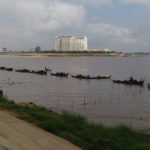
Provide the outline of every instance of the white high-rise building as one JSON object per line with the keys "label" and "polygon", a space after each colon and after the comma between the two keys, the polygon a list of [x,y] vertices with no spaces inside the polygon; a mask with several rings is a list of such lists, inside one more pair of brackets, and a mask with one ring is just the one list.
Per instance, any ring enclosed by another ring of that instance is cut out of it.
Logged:
{"label": "white high-rise building", "polygon": [[87,37],[85,36],[81,37],[73,36],[56,36],[55,39],[55,48],[53,48],[57,51],[86,51],[87,49]]}

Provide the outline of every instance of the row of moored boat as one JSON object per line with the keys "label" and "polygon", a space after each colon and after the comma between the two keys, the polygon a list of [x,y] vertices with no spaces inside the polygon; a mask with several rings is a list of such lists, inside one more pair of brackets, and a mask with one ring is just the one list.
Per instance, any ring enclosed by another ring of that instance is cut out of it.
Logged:
{"label": "row of moored boat", "polygon": [[0,67],[0,70],[13,71],[15,70],[15,72],[26,73],[38,74],[43,75],[47,75],[47,74],[49,71],[52,76],[64,77],[68,77],[69,75],[74,78],[81,79],[108,79],[112,77],[110,75],[102,76],[99,75],[97,76],[84,75],[80,74],[71,74],[63,72],[51,72],[51,69],[45,67],[45,69],[43,70],[30,70],[25,68],[21,69],[17,69],[4,67]]}
{"label": "row of moored boat", "polygon": [[[69,75],[73,78],[80,79],[85,79],[89,80],[94,79],[110,79],[111,77],[111,75],[99,76],[101,75],[93,76],[88,75],[76,74],[71,74],[63,72],[51,72],[51,69],[45,67],[45,69],[43,70],[31,70],[23,68],[24,69],[16,69],[8,67],[0,67],[0,70],[13,71],[15,70],[15,72],[25,73],[29,73],[43,75],[47,75],[47,74],[49,71],[52,76],[63,77],[68,77]],[[135,79],[131,76],[129,79],[125,80],[113,80],[113,83],[123,84],[132,85],[138,85],[143,86],[144,84],[144,80],[140,79],[142,80],[137,80]],[[150,90],[150,82],[149,84],[148,82],[147,86]]]}

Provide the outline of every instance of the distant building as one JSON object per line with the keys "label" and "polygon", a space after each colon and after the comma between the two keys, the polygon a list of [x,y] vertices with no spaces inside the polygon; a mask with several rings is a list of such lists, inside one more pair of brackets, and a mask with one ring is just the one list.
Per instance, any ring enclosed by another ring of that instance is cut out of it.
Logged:
{"label": "distant building", "polygon": [[55,39],[55,45],[54,49],[57,51],[86,51],[87,49],[87,37],[85,36],[81,37],[73,36],[56,36]]}
{"label": "distant building", "polygon": [[7,48],[2,48],[3,52],[7,52]]}
{"label": "distant building", "polygon": [[42,47],[38,46],[35,48],[35,52],[41,52],[41,48]]}

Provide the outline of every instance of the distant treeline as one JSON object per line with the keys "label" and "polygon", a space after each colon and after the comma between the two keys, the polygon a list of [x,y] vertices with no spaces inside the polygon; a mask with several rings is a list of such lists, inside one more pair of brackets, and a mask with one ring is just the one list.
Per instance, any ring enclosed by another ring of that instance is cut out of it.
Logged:
{"label": "distant treeline", "polygon": [[124,53],[127,54],[140,55],[150,55],[150,52],[136,52],[132,53]]}

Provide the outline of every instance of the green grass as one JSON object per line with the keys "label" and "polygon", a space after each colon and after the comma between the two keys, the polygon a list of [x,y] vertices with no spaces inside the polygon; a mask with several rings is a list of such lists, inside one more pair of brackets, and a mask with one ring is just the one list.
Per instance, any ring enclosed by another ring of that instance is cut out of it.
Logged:
{"label": "green grass", "polygon": [[104,126],[100,124],[92,123],[88,122],[85,118],[79,115],[74,114],[66,112],[65,112],[60,115],[56,113],[52,112],[49,111],[44,108],[36,106],[23,105],[15,104],[14,103],[7,100],[7,98],[1,97],[0,98],[0,109],[6,110],[14,112],[17,116],[17,117],[21,119],[29,122],[45,130],[63,138],[82,148],[84,150],[150,150],[150,137],[141,133],[139,133],[133,130],[126,126],[120,126],[112,128],[109,128]]}

